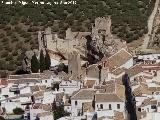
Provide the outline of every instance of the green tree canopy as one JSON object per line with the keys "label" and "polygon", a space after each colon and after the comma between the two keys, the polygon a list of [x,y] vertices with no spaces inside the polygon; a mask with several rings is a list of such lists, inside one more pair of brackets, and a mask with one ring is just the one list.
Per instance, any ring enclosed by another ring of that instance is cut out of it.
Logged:
{"label": "green tree canopy", "polygon": [[51,65],[51,60],[49,55],[47,51],[46,50],[45,60],[45,64],[46,70],[50,70],[49,69]]}
{"label": "green tree canopy", "polygon": [[65,111],[64,110],[64,106],[60,105],[62,106],[57,106],[55,111],[53,112],[54,114],[54,119],[56,120],[60,118],[65,116],[69,116],[71,114]]}
{"label": "green tree canopy", "polygon": [[24,110],[20,108],[15,108],[14,110],[13,108],[13,113],[17,115],[21,115],[24,114]]}
{"label": "green tree canopy", "polygon": [[43,72],[45,69],[45,58],[43,52],[43,50],[41,50],[40,53],[40,72]]}
{"label": "green tree canopy", "polygon": [[36,55],[35,53],[32,57],[31,62],[31,70],[33,73],[37,73],[39,70],[39,62],[36,56]]}
{"label": "green tree canopy", "polygon": [[2,116],[0,116],[0,120],[4,120],[6,119]]}

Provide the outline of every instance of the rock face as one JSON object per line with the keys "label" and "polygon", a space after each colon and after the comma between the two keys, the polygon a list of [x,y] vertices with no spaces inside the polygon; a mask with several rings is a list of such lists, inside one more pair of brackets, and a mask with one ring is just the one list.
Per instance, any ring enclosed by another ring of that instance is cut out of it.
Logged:
{"label": "rock face", "polygon": [[92,35],[92,40],[91,44],[97,52],[101,52],[102,53],[106,56],[109,56],[113,54],[119,50],[119,49],[123,48],[127,48],[126,45],[126,43],[121,41],[121,40],[112,35],[111,30],[111,18],[109,17],[105,17],[99,18],[101,17],[97,18],[96,17],[95,23],[92,28],[92,32],[91,37]]}
{"label": "rock face", "polygon": [[[57,34],[53,34],[52,36],[51,30],[52,29],[48,28],[44,31],[40,31],[38,34],[39,48],[39,50],[43,49],[41,50],[47,49],[52,51],[61,53],[62,54],[68,59],[68,54],[73,51],[77,51],[81,56],[88,57],[87,54],[92,54],[99,59],[100,59],[98,55],[96,54],[102,54],[106,56],[114,54],[118,50],[122,48],[126,48],[126,43],[117,38],[111,34],[111,18],[109,17],[100,17],[95,19],[95,23],[92,27],[92,31],[90,32],[72,32],[70,28],[69,27],[66,31],[66,35],[65,39],[60,39]],[[88,43],[88,40],[86,36],[90,36],[91,39],[90,39]],[[91,49],[87,49],[87,45],[89,44],[90,48]]]}

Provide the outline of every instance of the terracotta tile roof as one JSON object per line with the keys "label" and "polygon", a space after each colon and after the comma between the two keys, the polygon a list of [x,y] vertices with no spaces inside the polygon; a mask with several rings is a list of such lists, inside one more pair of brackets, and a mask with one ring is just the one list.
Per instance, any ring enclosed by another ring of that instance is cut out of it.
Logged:
{"label": "terracotta tile roof", "polygon": [[115,93],[123,100],[125,99],[125,87],[123,85],[117,84],[116,88],[117,86],[116,91]]}
{"label": "terracotta tile roof", "polygon": [[157,86],[156,91],[160,91],[160,87],[158,87]]}
{"label": "terracotta tile roof", "polygon": [[143,72],[143,70],[141,66],[140,65],[136,65],[132,67],[131,68],[126,70],[126,73],[131,77],[136,75],[142,72]]}
{"label": "terracotta tile roof", "polygon": [[14,80],[16,79],[12,80],[9,80],[8,83],[21,84],[34,83],[39,83],[40,81],[36,79],[31,79],[33,78],[29,79],[20,79]]}
{"label": "terracotta tile roof", "polygon": [[140,107],[144,107],[148,105],[157,105],[158,104],[157,100],[151,99],[153,98],[147,98],[149,99],[145,99],[140,106]]}
{"label": "terracotta tile roof", "polygon": [[95,95],[95,98],[96,102],[99,102],[97,103],[102,102],[124,102],[122,99],[115,94],[101,93],[99,93]]}
{"label": "terracotta tile roof", "polygon": [[160,67],[160,63],[148,64],[143,64],[142,62],[141,66],[146,67]]}
{"label": "terracotta tile roof", "polygon": [[9,79],[9,83],[15,83],[22,84],[26,83],[33,82],[35,83],[36,81],[36,83],[40,81],[38,80],[41,80],[50,79],[51,75],[53,75],[55,74],[51,71],[46,71],[43,73],[34,73],[30,74],[16,75],[10,75],[8,81]]}
{"label": "terracotta tile roof", "polygon": [[52,75],[54,76],[55,75],[54,71],[50,71],[46,70],[42,73],[41,72],[41,77],[42,81],[44,79],[50,79]]}
{"label": "terracotta tile roof", "polygon": [[31,92],[35,92],[40,91],[39,86],[37,85],[35,86],[30,86]]}
{"label": "terracotta tile roof", "polygon": [[115,91],[116,86],[113,82],[112,84],[107,84],[104,89],[105,89],[106,93],[114,93]]}
{"label": "terracotta tile roof", "polygon": [[51,104],[45,104],[39,103],[35,103],[34,105],[33,103],[32,109],[41,109],[45,111],[52,111],[52,108]]}
{"label": "terracotta tile roof", "polygon": [[114,120],[125,120],[124,117],[123,112],[114,111]]}
{"label": "terracotta tile roof", "polygon": [[85,102],[83,106],[83,112],[94,112],[94,110],[92,106],[92,102]]}
{"label": "terracotta tile roof", "polygon": [[43,86],[39,86],[40,91],[41,90],[45,90],[44,91],[46,90],[46,85],[41,85]]}
{"label": "terracotta tile roof", "polygon": [[35,86],[30,86],[31,91],[32,93],[40,91],[45,91],[46,90],[46,86],[44,85],[39,85],[41,86],[37,85]]}
{"label": "terracotta tile roof", "polygon": [[102,117],[97,118],[97,120],[105,120],[106,117],[102,116]]}
{"label": "terracotta tile roof", "polygon": [[9,79],[16,79],[29,78],[37,78],[37,79],[41,77],[41,73],[31,73],[33,74],[29,74],[17,75],[9,75]]}
{"label": "terracotta tile roof", "polygon": [[[13,100],[13,98],[15,102],[15,99],[19,99],[21,97],[19,96],[15,96],[13,97],[8,97],[2,100],[0,100],[0,101]],[[20,100],[16,100],[19,102],[20,102]]]}
{"label": "terracotta tile roof", "polygon": [[42,104],[42,109],[45,111],[50,111],[51,113],[52,110],[52,106],[49,104]]}
{"label": "terracotta tile roof", "polygon": [[121,75],[119,74],[125,73],[125,69],[123,68],[119,68],[115,69],[113,72],[112,70],[112,74],[117,75]]}
{"label": "terracotta tile roof", "polygon": [[84,89],[82,89],[80,90],[70,98],[73,100],[82,100],[89,99],[93,99],[95,92],[94,90]]}
{"label": "terracotta tile roof", "polygon": [[136,96],[142,96],[142,94],[145,94],[152,95],[152,91],[148,89],[147,85],[141,83],[139,87],[135,89],[134,88],[133,94]]}
{"label": "terracotta tile roof", "polygon": [[52,113],[50,112],[44,112],[36,114],[39,116],[37,117],[43,117],[52,115]]}
{"label": "terracotta tile roof", "polygon": [[2,85],[7,86],[8,84],[8,80],[4,79],[1,79],[0,81],[0,85]]}
{"label": "terracotta tile roof", "polygon": [[123,85],[122,79],[119,78],[115,80],[117,84]]}
{"label": "terracotta tile roof", "polygon": [[160,70],[160,64],[141,64],[141,66],[143,69],[144,70]]}
{"label": "terracotta tile roof", "polygon": [[143,78],[148,79],[153,79],[153,76],[149,76],[143,75]]}
{"label": "terracotta tile roof", "polygon": [[33,103],[32,109],[42,109],[41,103],[35,103],[34,105]]}
{"label": "terracotta tile roof", "polygon": [[110,84],[112,84],[116,82],[113,80],[108,80],[110,81],[105,81],[105,83],[109,85]]}
{"label": "terracotta tile roof", "polygon": [[114,93],[120,97],[122,99],[126,98],[125,97],[125,87],[122,85],[118,84],[114,82],[113,83],[101,86],[99,86],[99,88],[96,86],[98,89],[97,90],[101,93]]}
{"label": "terracotta tile roof", "polygon": [[44,91],[38,91],[33,94],[36,100],[37,99],[45,97],[44,96]]}
{"label": "terracotta tile roof", "polygon": [[112,71],[117,68],[124,64],[133,57],[132,56],[132,55],[124,49],[122,49],[110,57],[106,59],[107,58],[102,58],[102,61],[107,61],[107,64],[109,65],[107,65],[111,71]]}
{"label": "terracotta tile roof", "polygon": [[86,87],[87,85],[87,88],[92,88],[95,84],[96,81],[94,80],[87,80],[85,84]]}
{"label": "terracotta tile roof", "polygon": [[67,73],[66,75],[66,73],[62,71],[63,72],[59,72],[58,75],[62,80],[69,80],[69,77]]}

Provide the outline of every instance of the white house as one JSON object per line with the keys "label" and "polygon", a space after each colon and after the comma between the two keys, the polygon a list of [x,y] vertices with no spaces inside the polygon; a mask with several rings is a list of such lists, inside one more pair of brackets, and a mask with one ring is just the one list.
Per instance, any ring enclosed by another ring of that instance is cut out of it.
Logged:
{"label": "white house", "polygon": [[120,78],[125,72],[125,70],[130,68],[134,65],[133,60],[133,56],[126,50],[122,48],[121,50],[109,57],[106,57],[102,58],[101,62],[98,64],[101,64],[102,68],[101,72],[102,80],[109,81],[109,80],[113,80],[117,78]]}
{"label": "white house", "polygon": [[105,116],[103,117],[110,116],[114,116],[114,111],[123,112],[125,111],[125,104],[124,100],[123,100],[118,96],[115,94],[101,93],[97,93],[95,96],[95,110],[97,113],[97,117],[99,118]]}
{"label": "white house", "polygon": [[95,91],[92,89],[93,90],[89,89],[82,89],[80,90],[71,97],[71,109],[72,111],[71,112],[72,116],[81,116],[82,114],[82,110],[84,103],[88,102],[92,102],[94,97]]}
{"label": "white house", "polygon": [[58,101],[57,97],[59,93],[60,94],[64,94],[64,92],[58,91],[46,91],[45,93],[44,91],[43,104],[46,104],[53,103],[54,100]]}
{"label": "white house", "polygon": [[145,64],[150,64],[159,63],[160,61],[160,54],[148,54],[144,55],[138,55],[137,57],[138,61],[139,61]]}
{"label": "white house", "polygon": [[122,49],[113,55],[108,58],[104,57],[104,59],[103,57],[101,61],[102,67],[109,68],[110,71],[112,71],[118,68],[124,68],[128,69],[133,66],[133,56],[126,50],[122,48]]}
{"label": "white house", "polygon": [[157,100],[150,98],[148,98],[144,100],[140,106],[138,106],[138,111],[142,112],[145,111],[148,113],[151,112],[156,112],[157,108]]}
{"label": "white house", "polygon": [[69,100],[65,100],[64,103],[64,111],[69,112],[67,113],[71,113],[71,103],[70,105]]}
{"label": "white house", "polygon": [[5,102],[1,103],[1,107],[4,107],[6,109],[6,113],[9,114],[13,114],[13,109],[18,108],[22,108],[20,101],[16,101],[18,102]]}
{"label": "white house", "polygon": [[36,117],[40,118],[40,120],[55,120],[53,119],[52,108],[50,104],[45,104],[37,103],[33,105],[30,109],[30,120],[35,120]]}
{"label": "white house", "polygon": [[147,113],[146,116],[139,120],[159,120],[160,116],[160,113],[158,112],[150,112],[152,113]]}

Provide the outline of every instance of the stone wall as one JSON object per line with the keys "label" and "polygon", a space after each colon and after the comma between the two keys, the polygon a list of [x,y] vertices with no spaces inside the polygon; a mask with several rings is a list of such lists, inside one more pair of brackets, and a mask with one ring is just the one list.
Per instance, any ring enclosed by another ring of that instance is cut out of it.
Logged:
{"label": "stone wall", "polygon": [[77,80],[75,79],[80,79],[81,67],[80,54],[79,55],[76,51],[72,51],[74,52],[69,53],[68,58],[68,72],[70,77],[71,75],[71,78]]}

